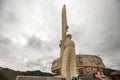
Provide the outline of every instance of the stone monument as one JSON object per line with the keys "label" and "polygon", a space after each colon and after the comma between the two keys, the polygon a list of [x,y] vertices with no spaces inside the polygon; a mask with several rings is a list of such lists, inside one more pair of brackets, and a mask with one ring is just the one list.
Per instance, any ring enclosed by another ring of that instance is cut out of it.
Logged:
{"label": "stone monument", "polygon": [[[101,58],[95,55],[81,55],[83,54],[78,55],[74,54],[76,53],[75,50],[75,44],[73,40],[72,39],[72,35],[67,33],[68,31],[67,19],[66,10],[66,6],[64,5],[62,9],[62,39],[60,41],[60,58],[57,59],[53,61],[51,71],[54,73],[62,75],[58,77],[57,76],[52,77],[34,76],[18,76],[17,75],[16,80],[71,80],[73,76],[74,77],[77,77],[79,75],[84,75],[96,73],[98,71],[104,70],[105,66],[103,63]],[[87,80],[89,79],[85,79],[83,80]],[[94,80],[93,78],[92,80]]]}
{"label": "stone monument", "polygon": [[94,55],[84,55],[86,54],[82,55],[84,54],[76,55],[75,52],[75,45],[73,41],[71,40],[72,36],[71,34],[67,34],[68,30],[67,19],[66,8],[65,4],[62,9],[62,16],[61,14],[62,18],[62,40],[60,40],[60,58],[57,59],[53,61],[51,71],[54,73],[59,74],[66,78],[68,80],[69,80],[73,77],[77,76],[78,75],[86,75],[93,74],[100,70],[104,70],[105,66],[103,63],[102,59],[98,56]]}
{"label": "stone monument", "polygon": [[72,35],[71,34],[67,34],[68,30],[67,20],[66,11],[66,6],[64,5],[62,9],[62,40],[60,42],[60,50],[61,48],[60,55],[60,62],[61,66],[60,64],[61,69],[60,67],[61,71],[61,75],[63,76],[68,80],[73,79],[71,78],[77,76],[76,61],[75,49],[75,45],[73,41],[70,39],[72,39]]}

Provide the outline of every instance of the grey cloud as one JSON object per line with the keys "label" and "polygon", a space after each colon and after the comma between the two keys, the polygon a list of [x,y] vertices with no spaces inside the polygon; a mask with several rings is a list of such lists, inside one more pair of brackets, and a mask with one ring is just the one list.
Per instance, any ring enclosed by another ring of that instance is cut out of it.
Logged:
{"label": "grey cloud", "polygon": [[[55,56],[59,56],[59,41],[61,38],[61,12],[60,12],[64,2],[56,1],[52,2],[48,0],[46,1],[39,0],[35,1],[35,0],[24,1],[18,0],[19,1],[13,0],[0,0],[0,32],[3,36],[8,36],[6,37],[0,37],[0,41],[1,53],[9,53],[11,54],[4,56],[5,55],[1,56],[4,58],[5,56],[9,60],[5,62],[7,63],[14,60],[17,61],[12,64],[12,66],[13,64],[15,69],[18,62],[24,66],[20,67],[19,68],[19,69],[23,69],[23,67],[29,69],[33,67],[37,69],[46,68],[50,68],[51,62],[52,61],[57,57]],[[77,53],[81,53],[99,55],[103,58],[106,65],[110,67],[110,66],[114,68],[119,69],[119,68],[114,66],[119,66],[119,59],[117,56],[119,56],[120,48],[120,43],[119,39],[120,35],[119,29],[120,31],[120,15],[119,17],[120,11],[119,0],[105,0],[107,1],[101,0],[97,1],[93,0],[91,1],[87,0],[83,0],[79,1],[75,0],[77,1],[71,1],[66,3],[67,8],[68,24],[70,28],[69,29],[69,33],[71,33],[76,44],[76,49]],[[115,65],[110,64],[114,59]],[[43,66],[40,68],[41,64]],[[113,56],[114,53],[116,56]],[[14,42],[15,38],[16,42]],[[12,38],[13,40],[11,43]],[[45,65],[48,64],[48,66]],[[18,42],[20,41],[21,43]]]}
{"label": "grey cloud", "polygon": [[[72,20],[70,21],[71,23],[75,22],[75,23],[79,24],[79,27],[76,26],[74,27],[76,32],[72,31],[73,33],[73,38],[75,38],[75,40],[74,40],[76,44],[77,53],[90,54],[96,55],[100,55],[104,60],[105,63],[107,67],[119,69],[119,67],[115,67],[115,64],[119,64],[119,58],[116,56],[120,56],[120,39],[119,41],[120,35],[120,7],[119,2],[111,0],[110,2],[109,0],[103,1],[101,0],[100,3],[95,3],[91,2],[87,5],[90,7],[81,7],[84,9],[82,9],[78,6],[76,6],[78,10],[79,11],[75,11],[77,10],[75,8],[74,11],[78,12],[73,14],[78,14],[79,12],[79,15],[75,15],[78,16],[81,21],[83,17],[85,20],[83,22],[84,25],[82,25],[80,21],[75,20],[76,18],[74,19],[70,16]],[[85,6],[88,3],[85,1],[81,1],[79,2],[83,4],[86,3]],[[114,62],[114,64],[110,64],[113,60]],[[89,12],[89,9],[90,10],[92,11]],[[84,15],[81,14],[84,13]],[[70,29],[72,27],[71,25]],[[88,10],[88,11],[84,11],[87,10]],[[83,28],[80,27],[82,26]],[[102,3],[102,7],[101,5]],[[72,30],[74,30],[73,28]],[[96,5],[97,4],[99,5]],[[86,15],[88,16],[85,16]],[[75,28],[76,27],[78,28]]]}
{"label": "grey cloud", "polygon": [[[54,50],[56,49],[55,45],[56,45],[54,40],[50,39],[50,41],[45,41],[40,39],[42,38],[39,38],[33,35],[33,36],[30,37],[26,39],[27,43],[26,45],[21,47],[21,46],[13,42],[14,43],[10,43],[10,42],[6,40],[8,39],[2,39],[1,37],[1,44],[5,44],[4,46],[2,45],[0,47],[2,47],[1,54],[5,54],[6,53],[5,57],[4,55],[1,56],[1,60],[5,60],[4,62],[5,64],[3,65],[8,64],[5,66],[9,65],[8,67],[16,69],[22,69],[26,67],[24,64],[25,64],[24,59],[29,60],[27,61],[32,60],[33,60],[33,57],[35,58],[36,55],[36,59],[44,55],[44,58],[45,56],[45,55],[49,54],[50,56],[53,52],[54,55]],[[2,8],[1,6],[0,19],[0,26],[1,26],[0,30],[2,31],[2,35],[3,35],[7,36],[6,35],[10,38],[13,39],[11,38],[19,39],[15,37],[17,36],[12,35],[15,34],[19,37],[22,34],[17,34],[17,32],[19,32],[20,32],[20,26],[17,24],[12,24],[19,20],[19,21],[22,19],[18,17],[27,17],[24,15],[19,14],[16,12],[18,10],[19,13],[22,13],[23,9],[23,7],[20,8],[20,12],[19,9],[19,5],[16,1],[16,4],[18,4],[18,6],[15,7],[14,1],[13,3],[11,0],[9,4],[7,1],[7,5],[5,4],[4,3]],[[48,19],[48,22],[43,25],[44,29],[43,27],[44,30],[45,26],[49,26],[45,29],[49,31],[51,25],[49,24],[53,24],[51,22],[51,16],[48,15],[48,11],[51,15],[51,12],[54,12],[48,9],[50,8],[47,8],[53,6],[51,5],[53,4],[49,5],[48,6],[48,2],[45,6],[42,4],[41,3],[42,7],[38,7],[42,10],[42,9],[46,11],[43,14],[43,20],[44,22],[47,21],[46,19],[45,21],[46,17]],[[25,20],[19,25],[25,25],[21,28],[25,28],[26,26],[24,22],[26,21],[27,22],[26,20],[28,20],[28,19]],[[15,67],[17,63],[21,64],[24,66],[20,68],[19,67]],[[55,35],[51,36],[54,33],[51,33],[55,30],[53,29],[50,34],[49,36],[50,38],[54,36]],[[28,7],[25,6],[23,5],[24,6],[26,10],[31,10],[30,8],[26,9]],[[23,2],[24,5],[27,2]],[[10,65],[9,63],[13,62],[11,63],[14,63]],[[45,66],[47,65],[43,65],[43,69]],[[37,23],[36,25],[34,25],[36,28]],[[5,58],[8,58],[6,61]],[[43,61],[47,62],[46,60]],[[41,10],[40,13],[42,13]],[[30,25],[30,22],[28,21],[29,23]],[[38,29],[41,30],[41,28]],[[16,32],[15,29],[16,30],[18,31]],[[13,6],[10,5],[12,4]],[[29,6],[28,3],[27,5]],[[30,27],[31,29],[31,24]],[[10,32],[10,36],[9,34]],[[11,34],[12,32],[13,34]],[[41,55],[42,53],[43,55]],[[48,57],[47,55],[46,57]],[[31,57],[32,59],[30,59]],[[50,65],[49,63],[48,65]],[[17,10],[16,9],[17,7]],[[13,9],[15,10],[12,10]],[[33,64],[34,66],[34,63]]]}
{"label": "grey cloud", "polygon": [[54,60],[54,58],[50,57],[45,57],[43,58],[41,60],[41,58],[35,61],[28,61],[26,64],[26,66],[33,69],[37,67],[39,69],[43,71],[50,71],[52,62],[50,62]]}
{"label": "grey cloud", "polygon": [[0,54],[3,56],[0,56],[2,58],[7,57],[9,54],[10,48],[12,44],[11,40],[9,38],[5,37],[4,38],[1,34],[0,39]]}
{"label": "grey cloud", "polygon": [[9,38],[1,36],[0,37],[0,44],[4,44],[8,45],[12,43],[12,42]]}
{"label": "grey cloud", "polygon": [[34,49],[38,49],[38,50],[50,52],[55,49],[56,49],[56,41],[51,40],[47,41],[41,40],[41,38],[37,37],[34,35],[32,36],[28,38],[27,37],[27,42],[26,46],[31,47]]}
{"label": "grey cloud", "polygon": [[4,5],[5,0],[0,0],[0,8],[1,10]]}
{"label": "grey cloud", "polygon": [[[0,55],[0,61],[1,61],[3,65],[0,66],[8,67],[8,65],[11,69],[12,68],[16,65],[17,66],[18,64],[18,63],[22,64],[24,63],[20,60],[24,60],[21,58],[15,57],[20,55],[17,55],[16,51],[18,51],[18,50],[11,40],[10,38],[6,37],[5,37],[1,35],[0,38],[0,53],[1,57]],[[12,64],[11,65],[11,63],[12,63]],[[14,64],[14,65],[13,66],[13,64]],[[16,67],[16,68],[17,68],[17,67]]]}
{"label": "grey cloud", "polygon": [[[8,23],[12,22],[15,22],[16,21],[16,17],[14,13],[14,10],[10,9],[12,7],[8,7],[10,6],[6,4],[6,0],[1,0],[1,6],[3,6],[5,7],[1,7],[0,14],[0,18],[1,16],[0,23],[1,21],[4,22],[8,22],[6,23],[10,22]],[[8,0],[8,2],[9,2],[9,1]],[[7,6],[4,6],[5,5]]]}
{"label": "grey cloud", "polygon": [[120,27],[120,22],[119,24],[120,20],[120,15],[119,17],[120,12],[119,8],[120,6],[118,7],[113,8],[114,11],[110,13],[110,12],[108,13],[110,14],[105,16],[109,16],[103,20],[104,22],[102,23],[107,24],[102,26],[106,27],[104,31],[105,32],[100,34],[102,34],[106,37],[104,37],[104,42],[101,44],[100,45],[99,49],[100,47],[102,52],[103,51],[105,53],[111,54],[112,55],[116,53],[116,51],[119,52],[120,46],[120,40],[119,42],[120,35],[120,31],[119,33]]}
{"label": "grey cloud", "polygon": [[[58,49],[56,48],[56,44],[55,41],[51,40],[49,42],[40,40],[40,38],[33,36],[32,37],[28,39],[28,44],[27,45],[28,47],[32,47],[32,49],[36,49],[39,53],[40,54],[44,54],[42,57],[37,59],[38,60],[33,61],[29,60],[28,62],[27,60],[26,67],[33,69],[36,68],[34,69],[39,69],[43,71],[50,71],[51,66],[52,62],[55,58],[54,56],[57,54],[60,54],[58,53],[54,53],[54,50]],[[42,58],[43,57],[45,58]]]}
{"label": "grey cloud", "polygon": [[41,49],[44,45],[43,46],[43,41],[39,39],[41,38],[38,38],[33,35],[32,37],[31,35],[30,39],[29,37],[27,41],[28,41],[27,45],[34,48]]}
{"label": "grey cloud", "polygon": [[[17,21],[15,16],[14,13],[13,13],[9,11],[7,11],[3,12],[5,11],[1,12],[0,17],[1,15],[1,20],[0,21],[3,22],[7,23],[16,22]],[[3,16],[5,17],[2,17]]]}
{"label": "grey cloud", "polygon": [[[15,12],[14,8],[12,8],[8,3],[10,2],[7,0],[1,0],[0,7],[0,33],[1,33],[8,28],[11,28],[14,29],[12,28],[13,26],[14,25],[18,22],[17,20],[17,16]],[[11,25],[12,25],[12,26],[11,27]]]}

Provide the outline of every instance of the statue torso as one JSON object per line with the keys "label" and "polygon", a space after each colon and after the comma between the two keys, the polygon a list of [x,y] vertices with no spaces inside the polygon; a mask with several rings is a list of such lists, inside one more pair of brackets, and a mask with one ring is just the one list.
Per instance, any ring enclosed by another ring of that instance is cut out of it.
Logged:
{"label": "statue torso", "polygon": [[75,45],[73,41],[71,39],[67,38],[66,39],[64,43],[64,46],[65,48],[70,46],[75,47]]}

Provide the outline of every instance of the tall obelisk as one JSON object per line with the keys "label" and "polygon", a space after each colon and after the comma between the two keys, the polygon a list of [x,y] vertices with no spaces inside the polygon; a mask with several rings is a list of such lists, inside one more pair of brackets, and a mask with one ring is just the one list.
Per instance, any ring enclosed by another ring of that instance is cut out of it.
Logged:
{"label": "tall obelisk", "polygon": [[62,40],[60,42],[60,50],[61,48],[60,55],[60,67],[61,71],[60,71],[62,76],[66,77],[66,80],[70,80],[73,76],[77,76],[76,63],[75,47],[75,45],[73,41],[72,41],[70,37],[71,37],[73,36],[69,34],[68,36],[67,34],[68,30],[67,21],[66,10],[66,6],[64,5],[62,9]]}
{"label": "tall obelisk", "polygon": [[[64,44],[63,44],[66,38],[67,30],[68,29],[67,25],[67,21],[66,10],[66,6],[64,5],[62,9],[62,16],[61,14],[62,22],[62,40],[60,42],[60,49],[61,47],[60,54],[60,69],[62,68],[62,64],[63,56],[64,48]],[[60,71],[60,72],[61,72],[62,71]]]}

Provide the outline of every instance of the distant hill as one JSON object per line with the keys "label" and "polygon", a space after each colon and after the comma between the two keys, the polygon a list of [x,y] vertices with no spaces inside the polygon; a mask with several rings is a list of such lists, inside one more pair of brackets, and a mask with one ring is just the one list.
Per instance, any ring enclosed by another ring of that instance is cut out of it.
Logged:
{"label": "distant hill", "polygon": [[23,76],[55,76],[55,75],[50,73],[42,72],[38,70],[34,71],[24,71],[26,72],[19,71],[15,71],[8,68],[4,68],[0,67],[0,80],[15,80],[16,76],[20,75]]}
{"label": "distant hill", "polygon": [[106,76],[112,75],[110,74],[113,72],[120,71],[118,70],[111,69],[109,68],[105,68],[105,70],[103,71]]}

